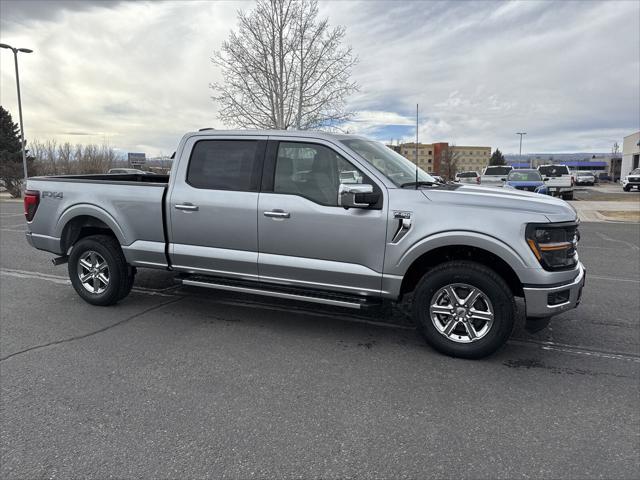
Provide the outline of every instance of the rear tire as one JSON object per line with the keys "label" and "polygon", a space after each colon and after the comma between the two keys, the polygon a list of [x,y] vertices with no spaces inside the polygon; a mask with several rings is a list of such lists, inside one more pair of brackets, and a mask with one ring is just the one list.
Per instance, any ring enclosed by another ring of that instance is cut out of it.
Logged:
{"label": "rear tire", "polygon": [[[416,287],[413,302],[413,317],[419,330],[429,345],[440,352],[455,357],[477,359],[490,355],[502,347],[510,336],[514,326],[516,311],[514,297],[508,285],[497,273],[481,264],[469,261],[452,261],[441,264],[425,274]],[[458,300],[464,297],[465,305]]]}
{"label": "rear tire", "polygon": [[564,200],[573,200],[574,198],[574,193],[572,192],[564,194],[562,196],[563,201]]}
{"label": "rear tire", "polygon": [[128,295],[133,285],[134,276],[133,272],[127,264],[121,248],[118,242],[114,237],[106,235],[92,235],[82,239],[74,245],[69,256],[68,265],[69,277],[76,292],[87,302],[93,305],[102,306],[113,305]]}

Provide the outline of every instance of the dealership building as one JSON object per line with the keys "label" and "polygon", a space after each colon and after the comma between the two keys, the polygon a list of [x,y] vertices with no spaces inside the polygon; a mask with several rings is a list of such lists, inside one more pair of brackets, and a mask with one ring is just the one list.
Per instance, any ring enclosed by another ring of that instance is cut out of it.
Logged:
{"label": "dealership building", "polygon": [[623,143],[621,171],[621,179],[631,171],[640,167],[640,131],[624,137]]}

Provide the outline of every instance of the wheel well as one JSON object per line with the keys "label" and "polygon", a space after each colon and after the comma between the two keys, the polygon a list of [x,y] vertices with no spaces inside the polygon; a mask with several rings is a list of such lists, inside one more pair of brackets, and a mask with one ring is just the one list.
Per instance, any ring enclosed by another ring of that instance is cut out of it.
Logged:
{"label": "wheel well", "polygon": [[62,252],[68,253],[70,248],[81,239],[88,236],[99,234],[112,236],[117,239],[115,233],[111,230],[109,226],[102,221],[92,216],[83,215],[74,218],[65,225],[62,233],[61,242]]}
{"label": "wheel well", "polygon": [[493,270],[497,273],[504,279],[511,289],[514,296],[523,296],[523,292],[521,283],[515,272],[506,262],[496,255],[486,250],[480,248],[462,245],[450,245],[432,250],[422,255],[413,262],[407,271],[403,279],[401,289],[401,296],[412,291],[413,291],[419,281],[426,272],[436,266],[447,261],[458,260],[467,260],[479,263]]}

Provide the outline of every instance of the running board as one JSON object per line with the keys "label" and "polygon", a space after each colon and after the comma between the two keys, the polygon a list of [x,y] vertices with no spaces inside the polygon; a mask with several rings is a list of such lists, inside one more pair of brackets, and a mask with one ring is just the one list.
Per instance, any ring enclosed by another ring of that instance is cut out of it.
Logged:
{"label": "running board", "polygon": [[381,304],[378,302],[365,299],[367,298],[347,295],[329,293],[313,292],[306,290],[302,291],[296,289],[272,285],[270,290],[266,285],[263,289],[256,287],[229,281],[214,279],[199,276],[197,277],[189,277],[178,279],[179,282],[186,286],[192,286],[252,294],[322,304],[356,309],[360,309]]}

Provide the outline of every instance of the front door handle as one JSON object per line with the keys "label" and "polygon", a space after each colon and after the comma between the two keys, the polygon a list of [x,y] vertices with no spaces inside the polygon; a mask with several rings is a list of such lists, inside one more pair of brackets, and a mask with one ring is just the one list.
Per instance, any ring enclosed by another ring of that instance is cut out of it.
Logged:
{"label": "front door handle", "polygon": [[174,207],[176,209],[186,211],[199,211],[199,206],[188,203],[183,203],[185,204],[175,204]]}
{"label": "front door handle", "polygon": [[289,212],[285,212],[281,210],[273,210],[271,211],[266,211],[264,212],[264,216],[268,217],[277,218],[290,218],[290,214]]}

